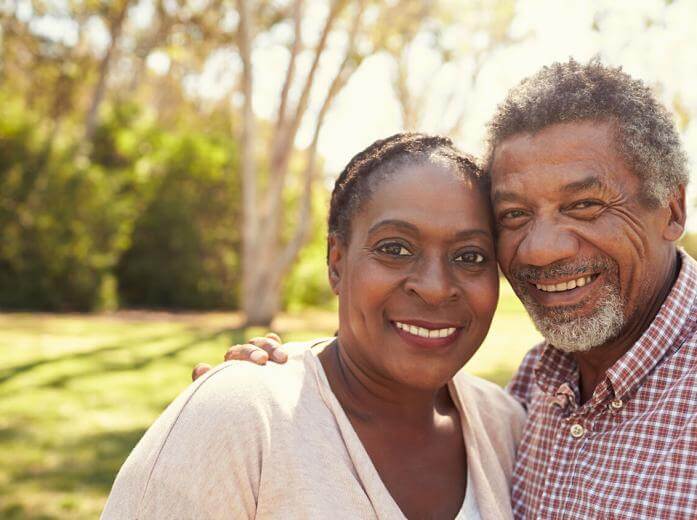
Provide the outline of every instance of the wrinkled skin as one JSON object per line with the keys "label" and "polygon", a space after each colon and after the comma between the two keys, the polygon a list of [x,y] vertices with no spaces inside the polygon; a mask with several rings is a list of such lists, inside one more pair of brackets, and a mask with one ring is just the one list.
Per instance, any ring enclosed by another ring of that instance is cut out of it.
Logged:
{"label": "wrinkled skin", "polygon": [[[553,125],[533,134],[517,134],[496,146],[492,167],[492,200],[498,233],[497,254],[500,267],[534,318],[562,327],[593,317],[609,292],[617,292],[621,306],[618,331],[586,351],[575,351],[581,374],[582,401],[588,400],[607,369],[625,353],[650,324],[674,282],[678,269],[675,244],[685,228],[685,188],[680,186],[660,207],[651,207],[642,201],[640,179],[629,169],[616,149],[612,122],[587,121]],[[247,345],[230,347],[225,359],[245,359],[264,364],[269,356],[283,358],[277,338],[256,338]],[[592,275],[591,283],[567,292],[547,292],[537,289],[536,284],[549,285],[577,278],[583,275]]]}
{"label": "wrinkled skin", "polygon": [[[583,393],[586,400],[606,370],[633,344],[652,321],[676,277],[677,259],[674,242],[682,233],[685,219],[684,190],[678,190],[664,206],[652,207],[642,199],[640,179],[628,168],[616,149],[612,123],[591,121],[552,125],[535,134],[515,135],[505,140],[496,148],[492,166],[492,199],[498,232],[497,253],[500,267],[542,331],[583,326],[601,313],[608,294],[615,293],[619,302],[617,327],[606,336],[588,337],[589,347],[569,345],[565,350],[574,351],[581,371]],[[552,292],[541,290],[537,285],[550,286],[585,276],[591,277],[591,282],[575,289]]]}

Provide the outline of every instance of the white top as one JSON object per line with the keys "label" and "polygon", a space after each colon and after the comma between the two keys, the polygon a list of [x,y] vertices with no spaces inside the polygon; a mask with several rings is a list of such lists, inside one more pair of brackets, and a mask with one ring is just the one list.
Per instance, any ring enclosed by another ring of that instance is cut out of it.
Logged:
{"label": "white top", "polygon": [[481,520],[479,510],[470,471],[468,468],[467,477],[467,482],[465,498],[461,509],[456,516],[454,520]]}
{"label": "white top", "polygon": [[[118,474],[101,518],[106,519],[257,519],[274,518],[295,519],[405,519],[403,514],[392,498],[330,387],[321,365],[309,343],[290,349],[288,362],[283,365],[270,364],[263,367],[248,363],[223,363],[192,384],[158,418],[135,447]],[[509,484],[515,449],[525,418],[521,406],[496,385],[459,372],[448,387],[461,416],[473,494],[467,491],[462,513],[469,519],[470,504],[466,497],[475,497],[482,519],[511,519]]]}

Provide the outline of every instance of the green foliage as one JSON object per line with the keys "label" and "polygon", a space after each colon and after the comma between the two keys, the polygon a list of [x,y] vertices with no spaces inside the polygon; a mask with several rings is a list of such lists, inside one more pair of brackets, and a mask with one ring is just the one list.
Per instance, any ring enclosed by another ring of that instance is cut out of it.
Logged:
{"label": "green foliage", "polygon": [[134,306],[185,308],[232,308],[236,306],[239,269],[239,188],[237,175],[231,175],[235,165],[234,144],[222,138],[216,139],[199,132],[166,138],[159,149],[161,176],[153,192],[150,202],[136,223],[131,246],[121,259],[117,269],[119,288],[124,304]]}
{"label": "green foliage", "polygon": [[239,187],[236,174],[236,146],[221,121],[213,119],[203,132],[183,119],[173,131],[162,127],[136,103],[125,102],[108,105],[88,156],[70,121],[47,121],[27,108],[22,102],[0,91],[0,309],[78,310],[114,309],[121,303],[140,306],[202,308],[235,307],[239,272],[238,257]]}
{"label": "green foliage", "polygon": [[686,251],[689,254],[694,258],[697,259],[697,233],[686,233],[680,241],[680,244]]}
{"label": "green foliage", "polygon": [[64,310],[86,310],[101,307],[100,296],[108,293],[105,289],[111,269],[125,243],[132,219],[132,199],[124,195],[131,183],[127,172],[110,170],[81,156],[77,146],[66,146],[56,122],[44,123],[14,99],[1,99],[0,104],[0,228],[2,235],[0,250],[0,307]]}

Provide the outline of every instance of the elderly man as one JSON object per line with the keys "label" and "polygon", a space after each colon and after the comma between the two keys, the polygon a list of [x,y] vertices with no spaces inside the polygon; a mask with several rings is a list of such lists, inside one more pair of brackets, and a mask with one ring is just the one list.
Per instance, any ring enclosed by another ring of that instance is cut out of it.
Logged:
{"label": "elderly man", "polygon": [[[490,124],[487,164],[491,179],[494,214],[499,234],[497,252],[500,266],[546,341],[529,351],[508,389],[529,412],[513,478],[512,499],[515,516],[522,519],[697,518],[697,263],[674,245],[683,232],[685,217],[685,189],[688,179],[686,160],[673,121],[646,86],[621,71],[594,62],[584,65],[571,61],[546,67],[511,90]],[[283,360],[274,338],[230,349],[227,359]]]}
{"label": "elderly man", "polygon": [[528,421],[519,450],[512,485],[513,508],[516,518],[697,518],[697,267],[693,259],[676,249],[675,241],[682,235],[685,217],[686,160],[671,118],[642,83],[617,70],[594,63],[583,66],[572,61],[545,68],[510,92],[491,122],[489,164],[492,181],[492,198],[499,235],[497,252],[500,266],[546,340],[527,355],[509,388],[528,410]]}

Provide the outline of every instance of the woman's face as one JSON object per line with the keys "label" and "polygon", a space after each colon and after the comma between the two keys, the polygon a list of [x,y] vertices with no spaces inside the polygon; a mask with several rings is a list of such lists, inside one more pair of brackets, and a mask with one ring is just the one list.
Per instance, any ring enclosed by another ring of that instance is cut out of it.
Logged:
{"label": "woman's face", "polygon": [[485,338],[496,306],[498,295],[498,276],[488,202],[471,181],[443,166],[412,166],[376,182],[371,195],[352,217],[348,245],[330,236],[329,276],[331,284],[339,298],[339,341],[351,360],[374,377],[398,382],[415,388],[436,389],[449,380],[471,357]]}

